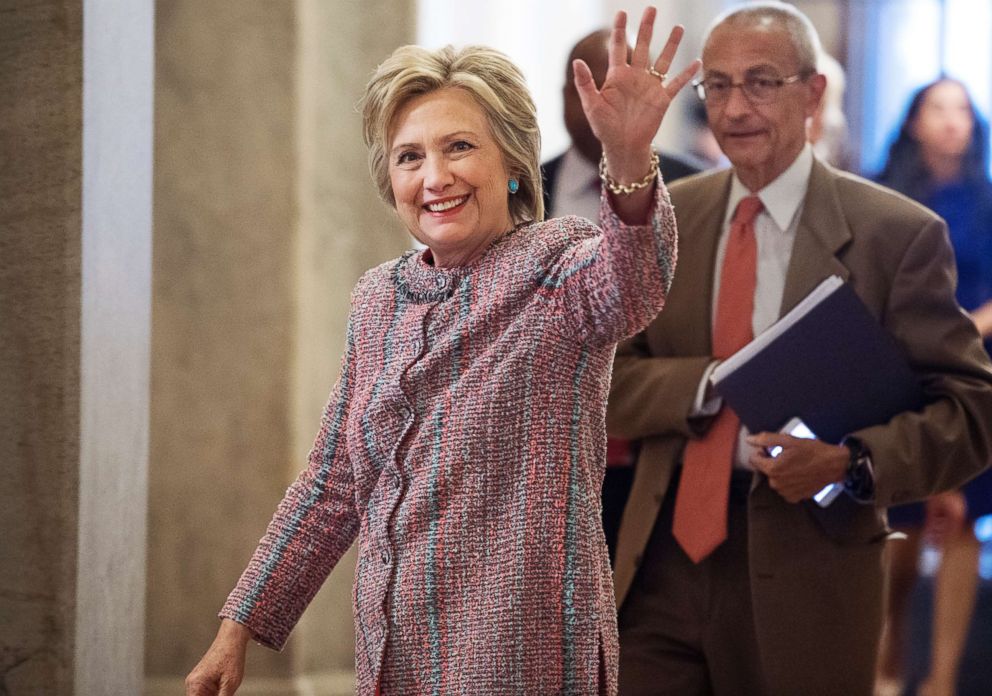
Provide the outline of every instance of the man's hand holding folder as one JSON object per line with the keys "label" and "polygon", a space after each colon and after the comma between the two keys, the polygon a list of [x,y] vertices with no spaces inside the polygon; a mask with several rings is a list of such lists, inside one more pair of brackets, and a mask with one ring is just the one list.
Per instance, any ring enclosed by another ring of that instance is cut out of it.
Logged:
{"label": "man's hand holding folder", "polygon": [[[718,365],[712,375],[715,391],[723,397],[752,434],[748,442],[759,449],[751,458],[750,465],[768,477],[770,486],[791,503],[811,498],[826,485],[844,480],[845,488],[861,502],[868,502],[852,492],[850,479],[858,456],[858,447],[845,439],[853,432],[887,421],[898,413],[923,407],[923,390],[899,345],[878,323],[851,288],[835,275],[825,280],[799,304],[741,350]],[[777,431],[794,416],[804,421],[817,436],[816,440],[796,438]],[[768,456],[766,447],[781,446],[784,450],[776,457]]]}
{"label": "man's hand holding folder", "polygon": [[[798,438],[784,433],[762,432],[747,437],[748,444],[756,448],[749,460],[749,464],[768,478],[770,487],[792,504],[811,498],[828,485],[843,482],[849,464],[850,454],[848,448],[842,445],[834,445],[815,439]],[[768,452],[775,446],[782,446],[782,451],[773,458]]]}

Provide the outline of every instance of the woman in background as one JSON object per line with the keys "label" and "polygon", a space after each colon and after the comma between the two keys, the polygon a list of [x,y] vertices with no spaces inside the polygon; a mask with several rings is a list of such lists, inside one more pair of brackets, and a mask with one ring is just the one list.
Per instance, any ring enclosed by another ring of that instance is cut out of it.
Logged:
{"label": "woman in background", "polygon": [[[989,350],[992,344],[992,184],[988,177],[988,132],[962,82],[944,77],[922,88],[912,98],[905,118],[878,181],[932,208],[947,221],[958,265],[957,302],[969,311]],[[959,666],[974,607],[980,545],[974,534],[974,520],[992,512],[992,472],[986,472],[959,491],[938,495],[927,502],[890,509],[890,524],[908,535],[908,541],[889,544],[891,572],[887,620],[880,654],[878,694],[901,694],[908,628],[908,604],[916,578],[921,538],[927,538],[942,548],[942,563],[936,576],[929,674],[917,691],[922,696],[950,696],[955,693]]]}

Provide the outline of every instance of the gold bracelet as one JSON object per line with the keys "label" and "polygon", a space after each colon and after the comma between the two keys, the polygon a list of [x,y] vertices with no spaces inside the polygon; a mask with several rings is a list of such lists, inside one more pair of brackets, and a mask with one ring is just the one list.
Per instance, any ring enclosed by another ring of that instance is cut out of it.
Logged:
{"label": "gold bracelet", "polygon": [[603,183],[610,192],[616,195],[629,195],[650,185],[659,174],[659,157],[657,153],[652,150],[650,169],[646,176],[639,181],[628,184],[624,184],[615,180],[608,174],[607,167],[607,159],[604,152],[599,164],[599,175]]}

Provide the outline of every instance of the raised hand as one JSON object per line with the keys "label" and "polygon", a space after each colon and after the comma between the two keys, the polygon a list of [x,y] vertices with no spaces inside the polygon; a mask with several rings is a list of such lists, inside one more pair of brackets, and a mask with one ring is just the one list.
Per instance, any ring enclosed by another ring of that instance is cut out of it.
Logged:
{"label": "raised hand", "polygon": [[658,59],[651,64],[649,53],[656,13],[655,7],[648,7],[642,16],[635,47],[627,64],[626,13],[621,11],[616,14],[610,45],[608,71],[601,88],[597,89],[588,66],[581,59],[574,62],[575,85],[592,130],[602,144],[609,163],[609,173],[617,180],[627,182],[641,179],[649,169],[651,143],[672,100],[701,66],[697,59],[674,78],[669,78],[667,74],[684,32],[683,27],[675,25]]}

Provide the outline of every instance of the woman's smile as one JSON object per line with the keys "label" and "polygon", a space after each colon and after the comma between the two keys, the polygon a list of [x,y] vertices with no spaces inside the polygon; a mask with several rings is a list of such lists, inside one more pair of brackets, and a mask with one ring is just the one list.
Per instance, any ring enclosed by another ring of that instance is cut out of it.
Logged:
{"label": "woman's smile", "polygon": [[434,215],[440,217],[456,213],[461,210],[464,205],[469,199],[469,194],[461,196],[439,199],[427,203],[423,206],[425,210]]}
{"label": "woman's smile", "polygon": [[484,252],[495,239],[513,227],[509,206],[508,178],[501,151],[492,134],[484,111],[466,91],[458,88],[445,88],[410,100],[394,117],[390,141],[389,175],[398,215],[412,236],[431,249],[435,264],[442,266],[454,266],[467,264]]}

